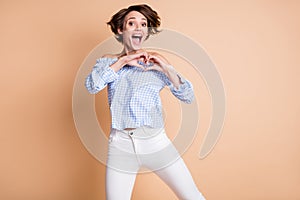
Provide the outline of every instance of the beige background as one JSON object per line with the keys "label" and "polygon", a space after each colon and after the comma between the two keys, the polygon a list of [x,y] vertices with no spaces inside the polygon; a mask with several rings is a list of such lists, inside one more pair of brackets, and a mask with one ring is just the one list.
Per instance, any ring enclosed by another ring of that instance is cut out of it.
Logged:
{"label": "beige background", "polygon": [[[222,136],[211,154],[201,161],[198,156],[201,143],[208,128],[211,110],[210,97],[202,79],[174,58],[171,58],[181,72],[197,86],[195,90],[201,118],[197,137],[190,148],[183,157],[190,169],[197,184],[208,200],[300,200],[300,127],[299,123],[300,111],[299,77],[300,51],[300,1],[222,1],[218,0],[206,1],[193,0],[175,1],[150,0],[146,2],[158,11],[162,19],[162,27],[176,30],[190,37],[203,46],[216,65],[223,79],[227,97],[227,111]],[[81,142],[75,128],[72,116],[72,90],[77,71],[84,59],[92,49],[111,34],[105,23],[111,15],[121,8],[125,7],[137,1],[122,0],[110,2],[97,0],[89,1],[80,0],[50,1],[28,0],[0,0],[0,87],[1,91],[0,168],[0,200],[95,200],[105,199],[104,186],[104,166],[88,153]],[[170,200],[176,198],[170,189],[153,174],[143,174],[138,177],[132,199],[151,200],[155,199]],[[178,128],[180,110],[178,102],[166,90],[162,93],[167,114],[167,128],[171,138]],[[97,94],[96,100],[97,116],[106,133],[109,126],[106,91]]]}

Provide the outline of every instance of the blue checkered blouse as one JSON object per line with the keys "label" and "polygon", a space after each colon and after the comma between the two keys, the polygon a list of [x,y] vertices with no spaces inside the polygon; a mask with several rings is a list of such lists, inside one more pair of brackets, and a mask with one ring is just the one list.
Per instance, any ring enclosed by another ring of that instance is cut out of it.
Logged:
{"label": "blue checkered blouse", "polygon": [[118,60],[115,58],[111,58],[104,57],[97,59],[96,63],[91,72],[86,79],[85,85],[87,89],[91,94],[95,94],[107,86],[108,86],[108,98],[112,119],[112,123],[111,127],[115,129],[122,130],[126,128],[137,128],[143,126],[147,126],[155,128],[159,128],[164,126],[164,122],[162,112],[162,105],[159,93],[165,86],[169,87],[174,96],[186,103],[191,103],[194,97],[194,94],[192,85],[189,81],[178,75],[182,83],[178,88],[174,87],[168,78],[164,73],[155,70],[145,71],[138,67],[126,65],[118,71],[116,72],[109,66]]}

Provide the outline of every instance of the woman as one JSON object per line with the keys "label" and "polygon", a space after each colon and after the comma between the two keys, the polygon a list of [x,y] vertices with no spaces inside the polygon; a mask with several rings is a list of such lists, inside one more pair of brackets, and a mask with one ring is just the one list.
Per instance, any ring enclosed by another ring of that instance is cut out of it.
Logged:
{"label": "woman", "polygon": [[152,34],[159,33],[158,28],[160,25],[160,19],[156,12],[147,5],[135,5],[121,10],[114,15],[108,23],[117,40],[123,44],[123,49],[121,53],[116,55],[106,55],[97,60],[96,64],[86,79],[86,87],[90,93],[95,94],[107,86],[108,88],[108,99],[112,118],[111,131],[110,135],[106,173],[106,198],[109,200],[130,200],[132,191],[137,173],[143,166],[155,172],[175,193],[179,199],[192,200],[201,200],[205,199],[197,188],[184,162],[165,133],[162,112],[161,102],[159,94],[160,90],[167,86],[171,89],[170,90],[177,98],[186,103],[191,103],[194,97],[193,89],[191,83],[180,76],[165,58],[158,53],[148,52],[142,49],[142,43]]}

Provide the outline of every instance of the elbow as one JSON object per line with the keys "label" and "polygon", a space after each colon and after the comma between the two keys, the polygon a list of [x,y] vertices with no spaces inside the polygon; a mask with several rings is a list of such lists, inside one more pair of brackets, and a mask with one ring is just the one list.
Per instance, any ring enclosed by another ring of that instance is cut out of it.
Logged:
{"label": "elbow", "polygon": [[101,90],[99,88],[95,87],[91,87],[90,85],[86,85],[86,87],[87,91],[91,94],[95,94],[99,92]]}
{"label": "elbow", "polygon": [[191,104],[193,102],[194,98],[193,96],[192,98],[186,99],[184,102],[188,104]]}
{"label": "elbow", "polygon": [[100,91],[98,87],[95,86],[91,80],[90,82],[88,78],[85,83],[85,86],[87,90],[90,94],[95,94],[99,92]]}
{"label": "elbow", "polygon": [[91,94],[95,94],[99,92],[100,91],[94,90],[89,90],[87,91]]}
{"label": "elbow", "polygon": [[186,100],[185,102],[186,104],[190,104],[194,101],[192,100]]}
{"label": "elbow", "polygon": [[185,96],[184,100],[183,101],[188,104],[191,104],[194,100],[195,96],[194,98],[194,93],[193,92]]}

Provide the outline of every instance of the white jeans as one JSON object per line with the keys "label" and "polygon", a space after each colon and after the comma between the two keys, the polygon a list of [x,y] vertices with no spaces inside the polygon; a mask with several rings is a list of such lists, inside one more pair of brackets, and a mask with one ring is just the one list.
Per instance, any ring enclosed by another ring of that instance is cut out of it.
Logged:
{"label": "white jeans", "polygon": [[130,200],[137,173],[143,169],[147,169],[152,171],[158,175],[175,193],[179,199],[186,200],[205,200],[205,199],[196,186],[191,175],[184,162],[167,136],[163,128],[159,129],[155,129],[144,127],[143,127],[130,131],[121,131],[113,129],[110,134],[107,164],[106,171],[106,200]]}

